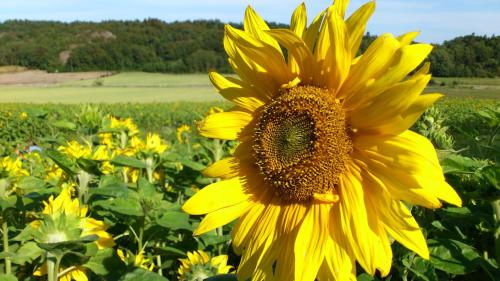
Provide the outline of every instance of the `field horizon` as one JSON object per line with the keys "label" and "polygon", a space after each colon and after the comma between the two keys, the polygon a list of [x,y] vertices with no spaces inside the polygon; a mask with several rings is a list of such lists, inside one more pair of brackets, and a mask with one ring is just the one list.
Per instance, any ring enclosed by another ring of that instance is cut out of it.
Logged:
{"label": "field horizon", "polygon": [[[0,74],[0,103],[32,103],[36,104],[55,103],[67,104],[84,103],[157,103],[185,101],[192,102],[205,102],[222,101],[223,99],[216,91],[211,84],[207,74],[173,74],[138,72],[109,72],[104,71],[96,72],[50,73],[37,70],[23,70],[23,71]],[[459,78],[449,77],[443,78],[435,77],[425,92],[439,92],[450,98],[479,98],[496,99],[500,98],[500,78]]]}

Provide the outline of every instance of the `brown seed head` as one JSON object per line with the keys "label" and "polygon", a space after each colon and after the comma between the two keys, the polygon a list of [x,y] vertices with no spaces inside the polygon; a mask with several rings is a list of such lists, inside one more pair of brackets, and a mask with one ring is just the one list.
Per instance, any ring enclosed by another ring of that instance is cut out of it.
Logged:
{"label": "brown seed head", "polygon": [[344,112],[340,103],[332,97],[328,90],[309,86],[298,86],[290,89],[283,90],[279,96],[262,110],[254,133],[254,142],[253,149],[257,164],[266,181],[274,188],[274,192],[284,201],[296,203],[310,200],[314,193],[327,193],[334,189],[338,182],[339,176],[345,169],[345,163],[352,150],[352,144],[347,130]]}

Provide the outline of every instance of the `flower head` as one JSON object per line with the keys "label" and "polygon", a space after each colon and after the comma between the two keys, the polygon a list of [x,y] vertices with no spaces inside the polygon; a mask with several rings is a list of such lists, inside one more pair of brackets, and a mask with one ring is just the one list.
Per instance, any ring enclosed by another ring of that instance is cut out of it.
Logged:
{"label": "flower head", "polygon": [[135,255],[134,255],[128,250],[123,251],[125,250],[118,249],[117,254],[121,260],[128,264],[132,264],[134,266],[146,269],[150,271],[154,270],[154,264],[152,261],[145,257],[145,253],[143,250],[139,251],[140,252]]}
{"label": "flower head", "polygon": [[446,183],[433,146],[426,138],[408,130],[424,111],[443,95],[437,94],[420,95],[430,79],[428,63],[419,68],[433,47],[427,44],[410,44],[419,33],[411,32],[398,37],[386,33],[376,39],[363,54],[357,55],[367,22],[375,7],[375,1],[369,2],[345,19],[347,0],[336,0],[334,4],[321,13],[307,26],[305,5],[300,5],[293,14],[290,29],[271,29],[249,6],[245,14],[244,31],[226,25],[224,44],[231,66],[240,78],[225,77],[215,72],[210,72],[210,79],[220,94],[236,105],[231,111],[211,114],[201,124],[200,133],[206,137],[240,141],[233,156],[215,163],[205,171],[206,175],[223,179],[202,189],[186,202],[182,209],[193,215],[207,214],[194,233],[198,235],[238,219],[232,233],[234,251],[243,256],[237,272],[240,280],[355,280],[356,261],[372,276],[378,270],[383,277],[390,272],[392,256],[389,235],[424,258],[429,258],[428,248],[420,228],[403,202],[433,208],[441,207],[441,200],[461,206],[461,200],[455,191]]}
{"label": "flower head", "polygon": [[[114,246],[114,238],[106,231],[107,225],[102,221],[87,217],[88,207],[80,205],[78,199],[71,199],[71,188],[65,186],[60,194],[56,197],[51,196],[46,203],[44,201],[43,217],[31,223],[31,227],[37,230],[35,233],[35,238],[37,242],[46,243],[58,243],[77,240],[94,234],[98,238],[95,242],[98,249],[108,248]],[[71,265],[75,268],[66,272],[60,280],[72,280],[83,281],[87,280],[86,271],[84,267]],[[47,265],[45,264],[34,272],[35,277],[47,274]],[[65,270],[62,267],[60,271]]]}
{"label": "flower head", "polygon": [[181,144],[186,142],[186,141],[189,137],[190,132],[191,134],[191,127],[185,124],[177,128],[177,134],[176,132],[177,139]]}
{"label": "flower head", "polygon": [[227,265],[228,255],[222,255],[210,258],[208,254],[201,250],[193,252],[187,252],[187,258],[183,259],[179,259],[181,263],[181,265],[178,270],[178,277],[179,281],[200,281],[204,280],[209,277],[214,276],[218,274],[225,274],[229,272],[232,268],[232,266]]}

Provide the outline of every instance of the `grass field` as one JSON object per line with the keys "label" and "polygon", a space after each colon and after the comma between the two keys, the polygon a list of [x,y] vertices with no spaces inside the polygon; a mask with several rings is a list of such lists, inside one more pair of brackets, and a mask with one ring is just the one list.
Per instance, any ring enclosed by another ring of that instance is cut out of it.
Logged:
{"label": "grass field", "polygon": [[[101,78],[65,82],[57,84],[35,85],[28,84],[12,85],[0,85],[0,103],[7,103],[121,103],[125,102],[142,103],[189,101],[201,102],[206,101],[218,101],[222,99],[212,87],[206,74],[192,74],[180,75],[134,72],[128,72]],[[500,98],[500,79],[496,78],[434,78],[435,83],[426,90],[426,92],[440,92],[450,97],[462,98],[466,97],[479,98]]]}

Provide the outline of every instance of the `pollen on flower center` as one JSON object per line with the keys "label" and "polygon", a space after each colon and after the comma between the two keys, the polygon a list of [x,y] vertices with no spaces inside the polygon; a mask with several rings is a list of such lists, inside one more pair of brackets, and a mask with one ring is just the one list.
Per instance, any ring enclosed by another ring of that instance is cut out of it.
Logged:
{"label": "pollen on flower center", "polygon": [[345,162],[352,150],[352,144],[346,127],[345,116],[340,103],[332,97],[328,90],[309,86],[298,86],[290,89],[283,90],[277,98],[263,109],[259,118],[254,134],[254,142],[253,149],[257,164],[266,181],[274,188],[274,192],[283,200],[287,202],[302,202],[310,200],[314,193],[326,193],[333,190],[338,182],[339,175],[345,170]]}

